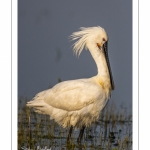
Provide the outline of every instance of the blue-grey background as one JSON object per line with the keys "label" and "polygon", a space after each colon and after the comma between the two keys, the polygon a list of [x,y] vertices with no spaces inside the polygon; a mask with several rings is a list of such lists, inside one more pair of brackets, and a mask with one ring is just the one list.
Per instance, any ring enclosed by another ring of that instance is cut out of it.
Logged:
{"label": "blue-grey background", "polygon": [[117,0],[104,0],[106,1],[96,0],[93,1],[89,0],[52,0],[19,0],[18,3],[18,96],[25,96],[32,98],[37,93],[51,87],[57,83],[60,77],[62,81],[66,80],[91,77],[97,74],[97,69],[94,61],[88,51],[84,50],[78,59],[73,53],[72,46],[73,42],[69,41],[68,37],[73,32],[77,31],[81,27],[102,26],[106,31],[109,37],[108,50],[111,67],[115,84],[115,89],[112,93],[111,101],[115,103],[119,107],[126,107],[130,112],[132,109],[132,1],[130,0],[121,1]]}

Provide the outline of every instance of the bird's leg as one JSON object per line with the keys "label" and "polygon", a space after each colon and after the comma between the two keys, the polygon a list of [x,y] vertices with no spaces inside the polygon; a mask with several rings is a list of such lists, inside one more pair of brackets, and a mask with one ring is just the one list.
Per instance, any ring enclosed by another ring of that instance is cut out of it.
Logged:
{"label": "bird's leg", "polygon": [[72,134],[73,126],[71,126],[69,130],[68,137],[67,138],[67,142],[70,142],[71,134]]}
{"label": "bird's leg", "polygon": [[77,140],[78,144],[81,144],[81,142],[83,135],[85,127],[86,126],[82,126],[81,130],[80,131],[79,136]]}

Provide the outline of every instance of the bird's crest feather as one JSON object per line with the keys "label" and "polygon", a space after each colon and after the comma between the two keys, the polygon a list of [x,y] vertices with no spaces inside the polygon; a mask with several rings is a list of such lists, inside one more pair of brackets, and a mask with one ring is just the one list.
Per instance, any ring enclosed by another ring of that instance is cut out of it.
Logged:
{"label": "bird's crest feather", "polygon": [[99,26],[95,27],[91,27],[85,28],[87,27],[81,27],[80,30],[82,31],[78,31],[71,34],[72,35],[68,37],[72,40],[77,40],[73,45],[73,49],[76,55],[79,56],[82,51],[84,48],[84,46],[86,50],[87,49],[86,44],[87,41],[89,37],[93,36],[93,34],[99,32],[99,31],[104,28],[102,28]]}

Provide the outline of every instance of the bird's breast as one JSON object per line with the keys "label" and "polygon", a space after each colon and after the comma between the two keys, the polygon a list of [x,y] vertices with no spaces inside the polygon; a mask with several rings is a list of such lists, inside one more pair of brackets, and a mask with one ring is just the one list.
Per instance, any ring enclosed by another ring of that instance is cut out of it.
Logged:
{"label": "bird's breast", "polygon": [[100,79],[98,79],[98,83],[100,87],[101,85],[102,89],[105,89],[105,85],[104,80]]}
{"label": "bird's breast", "polygon": [[95,79],[97,80],[95,80],[97,85],[105,92],[109,94],[110,92],[111,87],[110,80],[104,78],[96,77]]}

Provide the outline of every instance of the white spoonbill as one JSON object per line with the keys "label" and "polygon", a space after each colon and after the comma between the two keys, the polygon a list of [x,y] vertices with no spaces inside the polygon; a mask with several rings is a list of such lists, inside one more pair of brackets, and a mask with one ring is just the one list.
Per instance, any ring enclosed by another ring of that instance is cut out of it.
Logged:
{"label": "white spoonbill", "polygon": [[73,127],[80,128],[80,132],[77,140],[79,144],[81,142],[85,127],[89,127],[92,123],[97,121],[102,110],[108,101],[111,94],[111,90],[114,90],[114,84],[112,76],[108,57],[107,48],[108,37],[105,31],[102,27],[99,26],[95,27],[90,27],[86,28],[84,27],[80,28],[80,31],[72,33],[73,34],[69,37],[73,40],[78,40],[74,44],[74,52],[79,56],[84,47],[89,50],[97,66],[98,71],[97,75],[90,78],[79,79],[61,82],[56,85],[50,89],[41,92],[36,95],[33,100],[27,103],[27,107],[33,107],[35,112],[50,115],[50,119],[54,119],[58,124],[65,128],[70,128],[68,135],[67,141],[70,140]]}

